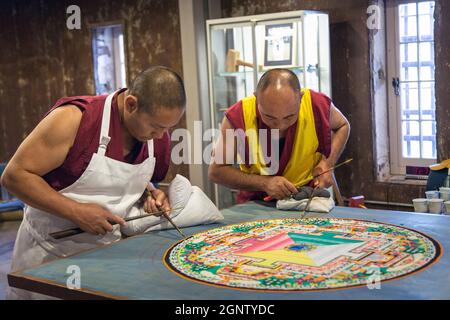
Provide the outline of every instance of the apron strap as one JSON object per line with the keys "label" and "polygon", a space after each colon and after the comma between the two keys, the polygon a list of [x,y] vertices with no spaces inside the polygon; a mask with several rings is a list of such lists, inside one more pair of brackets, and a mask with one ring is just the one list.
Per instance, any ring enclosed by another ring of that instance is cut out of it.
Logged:
{"label": "apron strap", "polygon": [[147,141],[148,151],[148,158],[153,158],[154,156],[154,140],[152,139],[153,140],[149,140]]}
{"label": "apron strap", "polygon": [[106,149],[111,139],[109,136],[110,120],[111,108],[112,100],[117,91],[116,92],[109,94],[105,101],[103,111],[101,129],[99,140],[99,147],[97,153],[102,156],[105,155]]}
{"label": "apron strap", "polygon": [[[109,94],[105,101],[103,111],[101,129],[99,141],[99,147],[97,153],[102,156],[106,154],[106,149],[111,139],[109,136],[110,120],[111,108],[112,100],[114,96],[118,91]],[[153,139],[147,141],[148,149],[148,157],[153,159],[154,155],[154,143]]]}

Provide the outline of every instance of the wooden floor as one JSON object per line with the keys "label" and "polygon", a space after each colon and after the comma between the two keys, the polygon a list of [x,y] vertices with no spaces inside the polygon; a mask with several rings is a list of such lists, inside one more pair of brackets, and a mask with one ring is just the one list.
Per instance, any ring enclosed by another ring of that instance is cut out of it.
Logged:
{"label": "wooden floor", "polygon": [[0,300],[5,300],[6,290],[8,286],[7,281],[7,275],[10,270],[10,266],[14,244],[17,232],[20,225],[20,221],[0,221]]}

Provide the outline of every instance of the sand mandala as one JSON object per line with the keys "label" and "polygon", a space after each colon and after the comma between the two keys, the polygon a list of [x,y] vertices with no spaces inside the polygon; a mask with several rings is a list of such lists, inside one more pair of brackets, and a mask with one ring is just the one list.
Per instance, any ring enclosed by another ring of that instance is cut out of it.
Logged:
{"label": "sand mandala", "polygon": [[440,244],[432,238],[417,231],[398,226],[360,220],[308,218],[310,219],[285,219],[263,220],[221,227],[194,235],[176,244],[167,251],[164,258],[166,266],[179,275],[191,280],[212,285],[251,290],[292,291],[322,290],[367,285],[378,282],[395,279],[420,271],[437,261],[441,254]]}

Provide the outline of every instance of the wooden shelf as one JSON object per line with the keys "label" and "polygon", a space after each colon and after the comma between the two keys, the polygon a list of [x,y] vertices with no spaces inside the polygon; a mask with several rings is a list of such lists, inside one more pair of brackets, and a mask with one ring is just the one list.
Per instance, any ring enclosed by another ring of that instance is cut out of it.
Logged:
{"label": "wooden shelf", "polygon": [[[253,74],[253,70],[251,69],[252,70],[247,70],[232,72],[220,72],[217,76],[224,77],[232,77],[245,76],[249,74]],[[303,73],[304,71],[304,67],[298,66],[296,67],[285,67],[283,68],[288,69],[294,71],[298,71],[299,73]],[[316,66],[310,65],[309,65],[306,70],[307,72],[312,73],[318,72],[318,68]],[[272,69],[266,69],[264,70],[258,71],[258,74],[262,74]]]}

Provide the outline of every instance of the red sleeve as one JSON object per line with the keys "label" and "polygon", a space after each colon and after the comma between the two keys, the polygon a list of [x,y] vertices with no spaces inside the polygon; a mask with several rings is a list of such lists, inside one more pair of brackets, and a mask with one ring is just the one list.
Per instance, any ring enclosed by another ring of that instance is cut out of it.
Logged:
{"label": "red sleeve", "polygon": [[230,123],[234,129],[241,129],[245,130],[245,126],[244,122],[243,111],[242,101],[240,101],[235,104],[229,108],[224,113]]}
{"label": "red sleeve", "polygon": [[[231,125],[235,130],[241,129],[245,132],[246,131],[243,113],[243,109],[242,100],[232,106],[224,113]],[[244,161],[247,166],[250,166],[249,162],[250,162],[249,142],[247,137],[245,137],[245,145],[243,149],[238,148],[238,152],[240,156]]]}
{"label": "red sleeve", "polygon": [[80,96],[78,97],[68,97],[60,98],[47,112],[44,116],[45,117],[54,110],[59,107],[69,104],[76,105],[81,111],[85,111],[86,109],[86,105],[92,103],[94,99],[91,99],[94,97],[86,96]]}
{"label": "red sleeve", "polygon": [[91,159],[93,153],[95,153],[98,146],[98,139],[100,132],[99,120],[102,113],[98,111],[96,100],[89,96],[78,96],[76,97],[65,97],[58,100],[47,112],[43,118],[47,116],[53,111],[58,108],[65,105],[70,104],[76,105],[82,112],[82,116],[78,130],[73,145],[70,149],[63,163],[60,167],[54,169],[43,176],[43,179],[54,189],[59,191],[71,185],[80,178],[87,167]]}
{"label": "red sleeve", "polygon": [[154,172],[151,181],[156,183],[162,181],[165,177],[168,171],[170,164],[170,138],[167,131],[161,139],[154,139],[154,154],[156,162]]}
{"label": "red sleeve", "polygon": [[318,152],[322,153],[325,157],[329,157],[331,150],[331,132],[330,121],[331,99],[327,96],[321,93],[310,90],[311,94],[316,131],[319,143]]}

